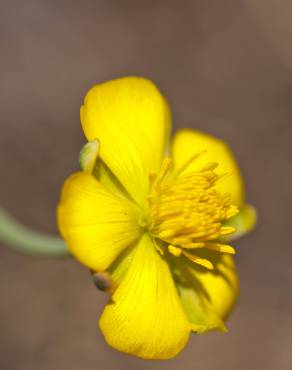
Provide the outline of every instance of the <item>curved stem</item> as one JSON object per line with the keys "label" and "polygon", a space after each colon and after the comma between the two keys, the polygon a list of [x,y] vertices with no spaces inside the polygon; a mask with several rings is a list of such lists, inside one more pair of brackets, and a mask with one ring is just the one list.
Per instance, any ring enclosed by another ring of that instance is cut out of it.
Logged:
{"label": "curved stem", "polygon": [[51,257],[65,257],[70,255],[70,253],[64,242],[56,236],[34,231],[24,226],[17,221],[4,209],[0,207],[0,241],[12,249],[19,252],[38,256]]}

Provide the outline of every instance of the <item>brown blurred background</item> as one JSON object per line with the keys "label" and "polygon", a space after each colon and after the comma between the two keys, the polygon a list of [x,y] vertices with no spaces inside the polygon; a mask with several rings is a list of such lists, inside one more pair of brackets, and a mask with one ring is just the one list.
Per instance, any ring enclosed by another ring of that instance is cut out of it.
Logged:
{"label": "brown blurred background", "polygon": [[286,370],[292,370],[292,250],[291,246],[292,116],[292,2],[287,0],[242,0],[112,1],[2,0],[0,4],[0,41],[1,45],[0,80],[1,133],[0,138],[0,203],[25,223],[45,231],[56,232],[54,213],[62,181],[77,168],[78,153],[84,141],[79,122],[79,107],[86,91],[95,83],[123,75],[142,75],[154,80],[166,94],[173,108],[175,127],[190,126],[217,135],[230,143],[241,165],[247,186],[248,200],[257,206],[260,220],[256,231],[239,242],[237,258],[241,280],[241,300],[228,324],[230,332],[226,335],[214,333],[203,336],[194,335],[185,351],[177,358],[167,362],[143,361],[119,353],[106,346],[96,324],[98,316],[106,300],[104,295],[96,291],[86,270],[72,260],[60,261],[30,258],[1,247],[0,312],[0,369],[42,370],[119,369],[163,369]]}

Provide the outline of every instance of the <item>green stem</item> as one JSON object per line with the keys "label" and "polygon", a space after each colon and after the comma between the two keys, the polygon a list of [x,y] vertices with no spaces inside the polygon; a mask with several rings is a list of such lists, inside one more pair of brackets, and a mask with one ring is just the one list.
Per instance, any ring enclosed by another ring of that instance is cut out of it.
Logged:
{"label": "green stem", "polygon": [[0,207],[0,241],[14,250],[22,253],[47,257],[65,257],[70,255],[68,249],[63,241],[56,236],[34,231],[24,226],[14,219],[7,211]]}

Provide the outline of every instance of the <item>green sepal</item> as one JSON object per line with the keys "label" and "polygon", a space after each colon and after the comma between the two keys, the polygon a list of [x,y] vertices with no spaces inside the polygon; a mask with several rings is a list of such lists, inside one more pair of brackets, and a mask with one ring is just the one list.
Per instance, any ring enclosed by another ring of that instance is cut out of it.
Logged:
{"label": "green sepal", "polygon": [[79,156],[79,164],[82,171],[91,172],[92,172],[95,166],[96,161],[98,157],[99,151],[99,146],[100,146],[99,142],[96,138],[95,140],[89,142],[84,145],[81,150]]}

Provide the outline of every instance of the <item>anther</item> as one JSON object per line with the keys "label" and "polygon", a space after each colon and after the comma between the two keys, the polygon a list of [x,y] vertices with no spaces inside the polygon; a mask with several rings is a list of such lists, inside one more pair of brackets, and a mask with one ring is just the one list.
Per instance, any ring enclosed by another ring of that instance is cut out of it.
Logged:
{"label": "anther", "polygon": [[235,254],[236,252],[234,248],[232,246],[224,244],[216,243],[206,243],[206,245],[207,249],[217,251],[222,253]]}
{"label": "anther", "polygon": [[158,237],[162,239],[173,237],[175,234],[175,230],[171,229],[166,229],[168,230],[165,230],[158,234]]}
{"label": "anther", "polygon": [[214,269],[214,265],[208,260],[204,258],[202,258],[192,254],[185,251],[182,251],[182,254],[187,257],[187,258],[193,262],[202,266],[210,270],[212,270]]}
{"label": "anther", "polygon": [[178,247],[172,245],[168,245],[168,249],[169,253],[170,253],[175,256],[177,257],[181,255],[182,251],[182,249]]}
{"label": "anther", "polygon": [[236,228],[228,226],[223,226],[222,228],[221,226],[220,233],[222,235],[228,235],[234,233],[236,230]]}

